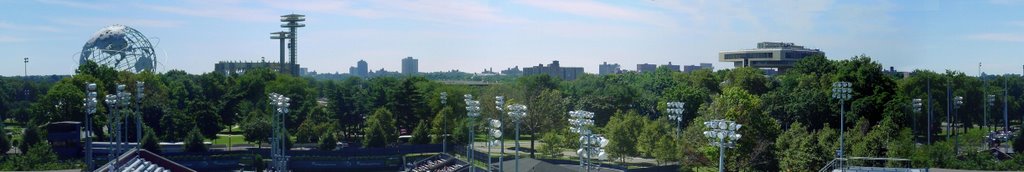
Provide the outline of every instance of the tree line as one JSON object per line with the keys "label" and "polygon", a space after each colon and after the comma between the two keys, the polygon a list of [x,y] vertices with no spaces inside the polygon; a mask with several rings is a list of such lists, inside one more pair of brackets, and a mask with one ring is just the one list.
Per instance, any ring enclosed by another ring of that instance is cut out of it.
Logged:
{"label": "tree line", "polygon": [[[502,80],[487,86],[449,85],[420,76],[315,78],[284,75],[268,69],[257,69],[230,75],[218,73],[189,74],[178,69],[163,73],[118,71],[90,62],[79,67],[74,75],[64,78],[37,78],[33,80],[11,77],[0,78],[0,113],[12,123],[34,126],[57,121],[80,121],[84,118],[82,106],[85,82],[98,83],[100,97],[113,92],[116,83],[129,83],[129,91],[134,92],[134,81],[145,81],[145,95],[140,106],[148,140],[174,142],[218,138],[217,134],[235,126],[248,142],[263,143],[269,139],[271,107],[266,94],[279,93],[292,99],[285,125],[296,143],[321,143],[321,149],[333,149],[333,141],[356,143],[366,147],[381,147],[398,144],[398,135],[411,135],[410,144],[441,143],[443,133],[449,133],[448,143],[462,143],[469,139],[463,95],[470,94],[481,103],[482,116],[474,120],[501,119],[506,133],[512,133],[512,121],[496,107],[495,96],[506,96],[507,104],[520,103],[530,107],[520,129],[532,141],[529,146],[544,156],[558,157],[563,150],[576,150],[578,136],[568,131],[568,110],[587,110],[595,113],[595,131],[612,140],[607,149],[613,162],[624,163],[627,157],[654,158],[660,164],[681,164],[685,171],[717,166],[717,151],[702,134],[704,120],[727,119],[744,125],[736,148],[727,150],[727,168],[739,170],[798,171],[816,170],[832,160],[838,147],[840,103],[831,97],[832,83],[838,81],[852,82],[853,98],[845,102],[846,150],[848,156],[908,158],[914,167],[939,167],[973,169],[1022,169],[1023,158],[996,162],[983,152],[977,152],[981,137],[971,131],[976,128],[1002,129],[1004,107],[1013,126],[1021,126],[1024,101],[1024,79],[1019,75],[967,76],[964,72],[916,70],[907,75],[885,71],[882,65],[865,55],[832,61],[823,56],[810,56],[782,74],[768,77],[761,69],[739,68],[715,71],[701,70],[685,73],[660,68],[653,72],[604,75],[585,74],[575,80],[565,81],[545,75],[534,75]],[[947,88],[956,96],[964,96],[964,104],[951,118],[958,134],[962,134],[961,149],[968,150],[956,156],[944,134],[947,109]],[[681,126],[667,119],[666,102],[685,102]],[[930,108],[918,113],[912,111],[911,100],[930,98],[925,106]],[[105,115],[94,115],[95,129],[105,125]],[[985,108],[985,96],[994,94],[998,103]],[[474,130],[483,131],[484,123],[477,121]],[[440,92],[448,92],[447,102],[441,102]],[[107,133],[97,132],[98,140],[105,140]],[[1022,150],[1024,141],[1017,141],[1013,146]],[[545,144],[539,149],[534,149],[536,140]],[[108,110],[101,105],[98,114],[105,114]],[[134,141],[135,133],[129,133],[129,140]],[[868,163],[864,165],[902,165]]]}

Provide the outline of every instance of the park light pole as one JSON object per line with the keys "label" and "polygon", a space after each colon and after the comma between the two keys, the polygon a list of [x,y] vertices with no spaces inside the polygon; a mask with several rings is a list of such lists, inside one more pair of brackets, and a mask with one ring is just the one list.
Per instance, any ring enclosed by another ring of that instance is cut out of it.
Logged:
{"label": "park light pole", "polygon": [[[495,96],[495,108],[499,111],[499,115],[496,115],[498,119],[499,122],[503,122],[504,116],[500,114],[505,114],[505,97],[503,96]],[[498,166],[499,169],[503,169],[503,159],[505,150],[504,147],[504,141],[503,136],[497,136],[496,139],[499,140],[499,162]],[[499,125],[495,128],[500,131],[504,131],[503,129],[504,125]]]}
{"label": "park light pole", "polygon": [[593,119],[592,121],[593,114],[592,112],[584,111],[569,111],[570,119],[568,119],[570,125],[570,131],[580,135],[579,151],[578,149],[577,154],[580,164],[580,168],[587,168],[587,164],[584,158],[584,145],[583,138],[591,133],[590,127],[593,126]]}
{"label": "park light pole", "polygon": [[93,159],[92,138],[93,133],[92,122],[92,115],[96,113],[97,109],[97,99],[98,95],[96,91],[96,87],[97,87],[95,83],[86,83],[86,97],[84,101],[85,113],[85,130],[86,140],[85,159],[87,166],[85,171],[92,171],[95,167]]}
{"label": "park light pole", "polygon": [[[480,105],[479,101],[473,100],[473,96],[470,94],[465,94],[464,97],[466,106],[468,121],[469,136],[467,150],[466,152],[467,156],[467,160],[472,167],[473,157],[473,146],[475,134],[475,129],[473,125],[474,118],[480,116],[480,109],[479,105]],[[474,168],[470,168],[470,172],[475,171]]]}
{"label": "park light pole", "polygon": [[990,94],[986,96],[987,101],[986,99],[985,111],[984,109],[985,113],[984,125],[990,129],[992,131],[994,131],[994,127],[989,126],[988,123],[988,119],[990,118],[988,114],[988,108],[994,106],[995,100],[995,95],[992,95]]}
{"label": "park light pole", "polygon": [[135,110],[136,116],[135,114],[136,120],[136,148],[141,151],[142,147],[141,141],[143,140],[142,117],[143,114],[141,110],[142,100],[144,96],[145,82],[137,81],[136,84],[137,87],[136,92],[136,101]]}
{"label": "park light pole", "polygon": [[590,159],[606,159],[607,157],[604,147],[608,145],[608,140],[602,136],[593,134],[590,128],[594,125],[594,121],[592,120],[594,113],[588,111],[578,110],[576,111],[569,111],[570,119],[568,119],[570,124],[570,131],[579,134],[580,147],[576,152],[580,162],[580,168],[589,171],[592,169],[598,169],[601,165],[598,163],[592,163]]}
{"label": "park light pole", "polygon": [[[959,110],[963,104],[963,97],[961,96],[956,96],[954,99],[954,107],[955,113],[954,115],[957,120],[955,121],[958,122],[962,122],[958,120],[962,120],[959,116]],[[959,136],[960,135],[955,132],[956,128],[954,128],[954,132],[953,132],[955,139],[955,145],[954,150],[957,155],[961,154],[960,153],[959,150]]]}
{"label": "park light pole", "polygon": [[507,107],[509,110],[508,115],[514,120],[515,124],[515,171],[519,171],[519,151],[520,147],[519,138],[519,131],[520,125],[522,121],[527,115],[527,106],[522,104],[512,104]]}
{"label": "park light pole", "polygon": [[845,101],[851,99],[851,94],[852,90],[851,88],[851,83],[841,81],[833,83],[833,88],[832,90],[833,94],[833,98],[839,100],[840,106],[840,130],[839,128],[840,134],[840,148],[837,152],[839,159],[840,157],[840,163],[839,161],[840,168],[844,168],[844,141],[845,119],[844,113],[845,109]]}
{"label": "park light pole", "polygon": [[743,136],[737,132],[743,125],[728,120],[720,119],[719,120],[715,120],[704,122],[705,125],[709,130],[702,132],[708,138],[711,145],[719,147],[720,156],[719,159],[719,171],[724,172],[725,170],[724,166],[725,148],[735,148],[736,142]]}
{"label": "park light pole", "polygon": [[277,93],[270,93],[269,97],[271,105],[275,106],[275,114],[272,120],[272,135],[271,140],[272,144],[271,153],[273,171],[288,171],[287,166],[288,158],[286,154],[286,149],[287,137],[285,134],[285,116],[289,111],[288,107],[290,106],[290,98],[289,98]]}
{"label": "park light pole", "polygon": [[120,123],[118,128],[119,132],[118,154],[126,152],[128,148],[128,125],[127,125],[130,120],[129,116],[133,112],[131,111],[132,97],[131,93],[127,89],[127,85],[123,84],[118,84],[118,98],[120,99],[118,102],[121,108],[120,113]]}
{"label": "park light pole", "polygon": [[[450,120],[448,119],[442,119],[443,132],[442,135],[442,152],[446,154],[447,142],[447,136],[448,138],[447,130],[448,132],[447,124],[447,120]],[[440,95],[440,102],[442,105],[442,110],[447,107],[447,99],[448,93],[446,92],[441,92]],[[450,118],[446,113],[445,115],[446,118]]]}
{"label": "park light pole", "polygon": [[[913,99],[912,101],[913,113],[916,114],[920,113],[922,109],[922,99]],[[917,127],[917,123],[916,118],[917,120],[916,116],[914,119],[915,119],[914,124],[916,130]],[[916,135],[914,141],[917,142]]]}
{"label": "park light pole", "polygon": [[[488,166],[488,171],[491,171],[492,163],[490,155],[492,146],[493,147],[497,147],[499,144],[501,140],[500,139],[503,133],[502,132],[499,128],[502,124],[500,120],[494,119],[490,119],[488,124],[488,133],[490,137],[489,137],[487,153],[488,157],[488,163],[487,168]],[[501,162],[500,158],[499,160],[499,164]],[[499,158],[501,157],[500,155]]]}
{"label": "park light pole", "polygon": [[681,121],[683,120],[683,116],[682,115],[684,111],[684,107],[685,103],[683,102],[668,102],[666,111],[669,113],[669,119],[676,122],[676,129],[675,133],[677,137],[679,137],[681,132]]}

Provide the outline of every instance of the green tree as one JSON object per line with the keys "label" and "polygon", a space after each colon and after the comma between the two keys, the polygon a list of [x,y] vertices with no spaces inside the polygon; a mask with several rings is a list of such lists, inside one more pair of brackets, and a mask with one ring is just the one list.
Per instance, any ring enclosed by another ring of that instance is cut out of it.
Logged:
{"label": "green tree", "polygon": [[[11,144],[10,140],[7,135],[7,130],[5,129],[0,129],[0,155],[4,155],[4,156],[8,155],[5,153],[8,152],[10,149],[12,144]],[[4,158],[2,157],[0,157],[0,158]]]}
{"label": "green tree", "polygon": [[780,135],[775,142],[779,157],[779,168],[785,171],[811,171],[818,166],[812,166],[814,162],[821,161],[821,157],[814,153],[819,149],[816,144],[816,140],[812,137],[807,137],[812,135],[803,124],[799,122],[796,122],[791,125],[789,129]]}
{"label": "green tree", "polygon": [[270,115],[262,113],[259,111],[250,111],[248,115],[242,120],[240,127],[242,131],[242,135],[244,136],[246,141],[250,142],[254,142],[260,145],[270,139],[271,135],[272,126],[270,122],[271,120]]}
{"label": "green tree", "polygon": [[47,165],[52,164],[50,163],[58,162],[57,155],[53,152],[50,144],[45,142],[40,142],[42,143],[37,143],[29,148],[27,152],[22,155],[22,158],[18,163],[26,166],[20,170],[36,170],[41,169]]}
{"label": "green tree", "polygon": [[641,127],[641,132],[636,139],[637,145],[637,150],[640,155],[649,157],[653,157],[657,152],[661,151],[658,145],[661,139],[665,139],[668,137],[675,137],[675,124],[669,124],[668,118],[660,118],[657,120],[650,120],[642,119],[644,125],[636,127]]}
{"label": "green tree", "polygon": [[367,118],[365,126],[363,130],[364,135],[363,142],[363,147],[383,147],[389,144],[395,143],[395,142],[398,137],[398,133],[393,115],[390,111],[384,108],[378,108],[374,113],[374,114]]}
{"label": "green tree", "polygon": [[[528,115],[522,119],[521,125],[525,133],[530,133],[531,135],[538,136],[543,133],[560,126],[567,126],[567,111],[563,103],[564,100],[561,96],[561,92],[557,90],[544,90],[531,101],[527,102],[528,109],[527,110]],[[530,137],[530,149],[535,151],[535,142],[538,137]],[[530,152],[530,156],[534,158],[534,152]]]}
{"label": "green tree", "polygon": [[44,114],[43,118],[36,122],[44,123],[63,121],[82,121],[83,104],[83,100],[85,97],[82,84],[76,86],[72,78],[65,78],[50,88],[42,98],[36,102],[34,104],[33,108],[36,114]]}
{"label": "green tree", "polygon": [[204,137],[209,138],[217,138],[216,134],[225,128],[225,126],[220,115],[217,113],[219,108],[214,104],[215,102],[196,100],[188,101],[187,112],[191,115],[193,120],[199,128],[200,132]]}
{"label": "green tree", "polygon": [[793,65],[795,66],[786,72],[789,73],[795,73],[817,75],[825,75],[834,73],[836,71],[835,62],[828,60],[825,56],[820,54],[810,56],[806,57],[798,61]]}
{"label": "green tree", "polygon": [[1024,150],[1024,131],[1018,131],[1018,133],[1016,137],[1014,139],[1012,146],[1014,149],[1015,150]]}
{"label": "green tree", "polygon": [[185,146],[185,151],[188,152],[206,152],[207,148],[204,142],[204,139],[198,127],[194,127],[194,129],[189,132],[187,136],[187,139],[184,146]]}
{"label": "green tree", "polygon": [[725,79],[725,83],[726,87],[737,87],[741,88],[751,94],[758,95],[768,92],[772,87],[772,82],[769,78],[765,76],[762,70],[754,68],[746,67],[742,67],[733,69],[726,74]]}
{"label": "green tree", "polygon": [[328,117],[330,113],[327,108],[321,107],[317,107],[313,110],[307,115],[306,120],[295,130],[296,141],[300,143],[316,143],[321,137],[323,132],[326,131],[332,130],[335,125],[333,120]]}
{"label": "green tree", "polygon": [[[758,97],[749,93],[740,87],[725,87],[722,93],[713,98],[713,103],[701,108],[701,113],[706,116],[702,120],[724,119],[733,121],[745,125],[737,132],[743,136],[736,143],[736,149],[727,153],[726,161],[733,162],[741,162],[727,164],[727,168],[733,169],[746,170],[758,169],[759,170],[778,171],[774,142],[781,131],[778,123],[763,111],[763,101]],[[712,157],[717,157],[717,152],[714,148],[707,144],[702,144],[707,146],[698,149],[705,150],[705,156]],[[693,124],[701,125],[704,121],[700,121]],[[692,134],[699,135],[699,131]],[[699,138],[703,136],[695,136]]]}
{"label": "green tree", "polygon": [[550,131],[543,134],[541,140],[545,145],[541,147],[538,151],[547,158],[557,158],[562,156],[562,148],[558,145],[566,141],[565,137],[562,136],[561,133],[554,131]]}
{"label": "green tree", "polygon": [[423,94],[417,85],[422,82],[426,82],[426,79],[421,77],[409,77],[402,80],[396,93],[394,99],[394,112],[397,117],[397,127],[404,130],[413,129],[418,122],[424,119],[429,119],[428,114],[429,108],[424,100]]}
{"label": "green tree", "polygon": [[144,134],[142,142],[142,148],[151,152],[156,153],[158,154],[162,152],[162,151],[159,144],[159,140],[156,135],[152,128],[145,126],[144,129]]}
{"label": "green tree", "polygon": [[337,140],[335,139],[334,132],[328,132],[321,136],[321,138],[318,147],[320,150],[327,151],[333,150],[336,148],[337,144]]}
{"label": "green tree", "polygon": [[621,112],[615,114],[611,119],[605,128],[606,136],[609,140],[609,144],[605,148],[610,158],[618,159],[624,164],[626,157],[634,156],[638,156],[636,139],[641,134],[640,130],[637,126],[643,126],[642,117],[634,112],[622,113]]}
{"label": "green tree", "polygon": [[413,144],[427,144],[430,142],[430,138],[428,130],[430,129],[428,123],[424,120],[419,122],[419,123],[413,131],[411,140],[409,141]]}
{"label": "green tree", "polygon": [[184,112],[177,111],[172,111],[172,112],[160,118],[160,124],[163,128],[164,134],[160,137],[163,141],[172,142],[181,142],[185,140],[185,136],[191,131],[196,124],[183,113]]}
{"label": "green tree", "polygon": [[452,110],[450,107],[445,107],[440,110],[434,118],[432,122],[432,126],[430,131],[431,139],[431,143],[437,144],[438,143],[442,143],[444,138],[443,139],[444,134],[452,134],[452,129],[450,129],[456,125],[453,123],[452,114],[451,116]]}
{"label": "green tree", "polygon": [[25,150],[29,150],[30,146],[33,146],[45,141],[43,140],[45,135],[35,123],[31,122],[23,127],[24,129],[18,149],[23,151]]}
{"label": "green tree", "polygon": [[677,141],[676,137],[671,136],[667,137],[663,137],[658,140],[656,146],[652,155],[659,164],[663,164],[669,162],[673,162],[678,160],[676,153],[677,153]]}

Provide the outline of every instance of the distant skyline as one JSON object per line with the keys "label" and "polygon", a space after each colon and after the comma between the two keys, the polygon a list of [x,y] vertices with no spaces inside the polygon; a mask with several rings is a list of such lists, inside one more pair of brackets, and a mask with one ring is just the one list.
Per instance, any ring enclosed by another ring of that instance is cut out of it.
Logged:
{"label": "distant skyline", "polygon": [[941,72],[950,69],[977,76],[979,62],[983,63],[984,71],[991,74],[1021,73],[1024,60],[1024,17],[1024,0],[932,1],[895,1],[877,0],[855,1],[814,0],[720,1],[678,1],[656,0],[635,1],[543,0],[483,1],[459,0],[402,0],[356,1],[314,0],[309,1],[235,0],[139,1],[0,0],[0,16],[0,50],[5,54],[0,60],[0,76],[20,76],[23,71],[23,58],[29,57],[29,75],[72,74],[78,63],[77,54],[83,45],[95,32],[108,25],[123,24],[141,31],[157,46],[160,73],[177,68],[193,74],[211,72],[218,61],[259,61],[262,57],[275,62],[278,56],[278,42],[269,38],[271,32],[281,31],[279,15],[294,13],[306,15],[306,27],[299,29],[298,64],[320,73],[345,73],[361,59],[367,61],[370,70],[401,71],[401,58],[410,57],[419,59],[419,72],[458,70],[468,72],[479,72],[489,68],[499,71],[514,66],[527,67],[559,60],[562,66],[583,67],[587,73],[596,73],[601,62],[616,63],[629,70],[641,63],[689,65],[712,63],[716,69],[732,68],[732,64],[719,62],[716,55],[720,51],[755,48],[757,41],[791,42],[824,51],[830,59],[844,59],[863,54],[871,57],[887,68],[894,65],[899,70],[926,69]]}

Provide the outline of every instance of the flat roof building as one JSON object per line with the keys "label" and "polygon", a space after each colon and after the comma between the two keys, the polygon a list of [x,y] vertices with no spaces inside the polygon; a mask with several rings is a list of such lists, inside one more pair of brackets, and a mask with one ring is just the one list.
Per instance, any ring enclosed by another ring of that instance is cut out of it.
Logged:
{"label": "flat roof building", "polygon": [[402,71],[401,69],[402,74],[417,74],[419,73],[418,68],[418,59],[415,59],[411,57],[407,57],[407,58],[402,59]]}
{"label": "flat roof building", "polygon": [[530,67],[523,68],[524,75],[546,74],[550,76],[559,78],[563,80],[574,80],[580,75],[584,74],[584,69],[581,67],[561,67],[558,60],[553,62],[547,66],[540,64],[538,66]]}
{"label": "flat roof building", "polygon": [[606,62],[603,62],[603,63],[599,65],[599,75],[607,75],[621,73],[620,65],[616,63],[614,64],[610,64]]}
{"label": "flat roof building", "polygon": [[680,71],[680,66],[678,65],[673,65],[672,62],[667,63],[669,64],[661,65],[661,67],[665,67],[670,69],[671,70],[676,71]]}
{"label": "flat roof building", "polygon": [[640,73],[647,72],[653,72],[656,70],[657,66],[658,65],[653,64],[645,63],[643,64],[637,64],[637,72],[642,72]]}
{"label": "flat roof building", "polygon": [[368,65],[364,60],[361,60],[357,62],[357,66],[351,67],[350,66],[349,73],[350,75],[363,77],[367,77],[369,72]]}
{"label": "flat roof building", "polygon": [[701,63],[698,65],[687,65],[683,66],[683,72],[689,73],[690,72],[703,69],[714,70],[714,69],[711,63]]}
{"label": "flat roof building", "polygon": [[778,70],[779,72],[783,72],[787,69],[792,67],[798,61],[806,57],[818,54],[822,55],[825,53],[817,49],[808,49],[793,43],[779,42],[759,42],[756,49],[752,49],[728,51],[723,51],[719,52],[719,62],[733,62],[735,67],[773,68]]}

